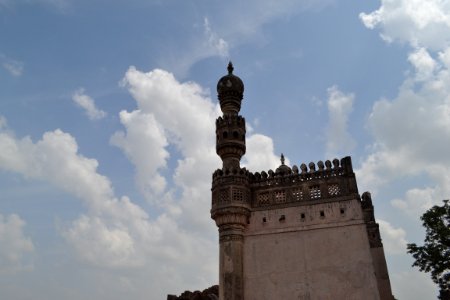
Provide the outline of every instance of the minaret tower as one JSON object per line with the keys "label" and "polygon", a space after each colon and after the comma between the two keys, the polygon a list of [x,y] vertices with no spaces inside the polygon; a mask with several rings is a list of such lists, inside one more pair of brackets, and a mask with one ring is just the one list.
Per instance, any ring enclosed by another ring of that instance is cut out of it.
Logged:
{"label": "minaret tower", "polygon": [[228,65],[228,73],[219,80],[217,86],[218,97],[223,115],[216,120],[216,152],[221,157],[223,164],[222,169],[218,169],[213,175],[212,192],[212,204],[211,215],[219,229],[220,252],[219,279],[219,300],[243,300],[243,249],[244,231],[250,215],[250,192],[248,172],[245,168],[240,168],[240,159],[246,152],[245,137],[245,119],[239,115],[244,89],[244,85],[241,79],[233,74],[233,66],[231,61]]}

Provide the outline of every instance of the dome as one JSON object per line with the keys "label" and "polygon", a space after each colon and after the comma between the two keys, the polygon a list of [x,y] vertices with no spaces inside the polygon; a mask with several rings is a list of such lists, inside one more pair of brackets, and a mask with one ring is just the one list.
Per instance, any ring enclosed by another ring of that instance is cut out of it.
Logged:
{"label": "dome", "polygon": [[229,62],[228,67],[228,74],[224,76],[219,80],[217,85],[217,89],[219,100],[230,97],[235,98],[242,101],[244,89],[244,85],[241,79],[237,76],[233,75],[233,70],[234,70],[233,66],[231,62]]}
{"label": "dome", "polygon": [[292,173],[292,171],[290,167],[286,165],[285,164],[285,159],[283,154],[281,154],[281,165],[276,169],[275,173],[277,174],[284,175],[288,175]]}

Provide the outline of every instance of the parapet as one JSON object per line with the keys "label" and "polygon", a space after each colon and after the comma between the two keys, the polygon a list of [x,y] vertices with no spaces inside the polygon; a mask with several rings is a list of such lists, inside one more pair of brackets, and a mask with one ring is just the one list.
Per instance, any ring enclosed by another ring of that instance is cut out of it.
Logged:
{"label": "parapet", "polygon": [[351,158],[348,155],[340,160],[336,159],[332,161],[328,160],[324,162],[320,161],[316,164],[312,162],[307,165],[302,163],[299,168],[295,165],[291,168],[285,165],[283,161],[281,166],[274,171],[272,170],[253,173],[244,168],[224,169],[216,170],[213,175],[213,190],[215,186],[226,184],[245,186],[249,186],[250,190],[250,200],[252,208],[262,208],[266,209],[270,207],[289,206],[316,202],[331,201],[342,199],[359,198],[355,176],[352,166]]}
{"label": "parapet", "polygon": [[332,161],[327,160],[324,164],[321,160],[316,164],[312,162],[307,165],[302,163],[299,169],[295,164],[291,169],[283,164],[275,171],[269,170],[267,173],[264,171],[260,173],[256,172],[251,178],[252,196],[252,208],[259,208],[284,206],[326,201],[334,201],[338,198],[346,199],[355,198],[359,198],[355,177],[350,157],[345,157],[340,160],[336,159]]}

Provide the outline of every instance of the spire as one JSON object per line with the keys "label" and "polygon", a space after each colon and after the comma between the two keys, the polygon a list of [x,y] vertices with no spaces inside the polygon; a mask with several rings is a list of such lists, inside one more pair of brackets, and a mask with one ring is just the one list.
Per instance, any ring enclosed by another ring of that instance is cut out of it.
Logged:
{"label": "spire", "polygon": [[285,165],[285,158],[282,152],[281,154],[281,158],[280,158],[282,166],[283,165]]}
{"label": "spire", "polygon": [[229,61],[227,69],[228,70],[228,74],[231,75],[232,75],[234,69],[233,65],[231,61]]}

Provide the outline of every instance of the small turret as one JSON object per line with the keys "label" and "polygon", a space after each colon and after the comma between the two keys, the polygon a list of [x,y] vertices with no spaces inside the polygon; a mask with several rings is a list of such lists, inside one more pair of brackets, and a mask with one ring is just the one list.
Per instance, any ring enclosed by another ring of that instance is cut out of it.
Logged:
{"label": "small turret", "polygon": [[292,173],[292,169],[289,166],[285,165],[285,158],[283,154],[281,154],[280,161],[281,161],[281,165],[276,169],[275,173],[278,175],[288,175]]}

